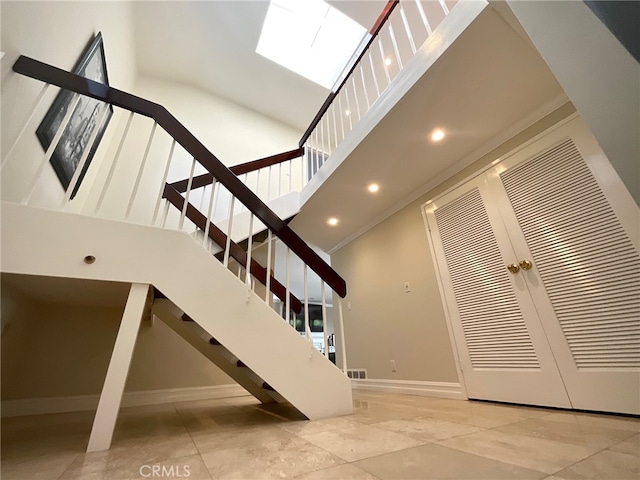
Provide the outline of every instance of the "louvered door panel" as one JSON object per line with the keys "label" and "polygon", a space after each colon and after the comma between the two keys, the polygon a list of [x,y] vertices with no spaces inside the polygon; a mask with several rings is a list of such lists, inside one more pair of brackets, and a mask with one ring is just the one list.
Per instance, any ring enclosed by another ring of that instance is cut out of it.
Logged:
{"label": "louvered door panel", "polygon": [[455,296],[457,308],[471,364],[475,368],[526,369],[540,368],[519,304],[515,295],[479,191],[474,189],[462,197],[436,210],[435,215]]}
{"label": "louvered door panel", "polygon": [[558,320],[576,366],[579,370],[602,369],[636,369],[640,367],[640,257],[572,139],[568,139],[529,161],[510,169],[501,175],[501,179]]}

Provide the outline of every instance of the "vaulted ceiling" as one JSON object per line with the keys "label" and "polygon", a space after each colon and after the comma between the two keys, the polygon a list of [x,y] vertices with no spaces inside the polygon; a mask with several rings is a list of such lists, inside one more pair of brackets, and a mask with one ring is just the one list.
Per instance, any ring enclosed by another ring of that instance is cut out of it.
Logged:
{"label": "vaulted ceiling", "polygon": [[[241,105],[301,130],[305,130],[330,92],[310,81],[259,55],[255,51],[269,4],[268,0],[252,1],[191,1],[133,2],[136,57],[139,74],[186,83],[229,99]],[[386,0],[349,1],[329,0],[329,3],[368,29],[372,26],[386,4]]]}

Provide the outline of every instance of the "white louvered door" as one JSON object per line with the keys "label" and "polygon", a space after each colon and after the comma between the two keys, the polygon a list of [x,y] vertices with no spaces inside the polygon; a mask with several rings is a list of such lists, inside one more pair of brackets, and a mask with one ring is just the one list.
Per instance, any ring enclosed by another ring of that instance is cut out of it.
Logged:
{"label": "white louvered door", "polygon": [[[582,121],[577,117],[511,155],[484,174],[427,206],[427,216],[444,294],[469,397],[546,405],[569,406],[539,399],[538,389],[567,393],[572,408],[638,414],[640,410],[640,211]],[[514,373],[534,382],[547,376],[554,381],[532,384],[534,393],[514,378]],[[505,264],[531,261],[531,268],[508,273]],[[510,283],[515,294],[516,305],[509,293]]]}
{"label": "white louvered door", "polygon": [[485,208],[488,192],[484,179],[478,178],[439,200],[428,209],[427,213],[452,327],[469,398],[561,407],[571,407],[568,398],[524,280],[509,272],[505,266],[517,260],[497,211]]}
{"label": "white louvered door", "polygon": [[550,343],[574,408],[640,414],[640,260],[638,238],[640,226],[638,209],[597,144],[580,120],[576,119],[503,162],[491,178],[500,210],[519,258],[532,260],[533,268],[521,272],[527,283]]}

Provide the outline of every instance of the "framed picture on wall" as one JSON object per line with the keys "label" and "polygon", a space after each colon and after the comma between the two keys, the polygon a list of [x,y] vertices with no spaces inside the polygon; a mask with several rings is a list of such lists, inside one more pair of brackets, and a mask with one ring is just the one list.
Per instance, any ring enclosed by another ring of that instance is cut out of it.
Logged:
{"label": "framed picture on wall", "polygon": [[[102,125],[97,125],[102,109],[103,102],[82,95],[71,116],[68,124],[51,158],[51,163],[63,187],[66,191],[86,149],[90,149],[82,170],[70,198],[74,198],[90,164],[113,113],[113,106],[107,105],[108,111]],[[61,90],[36,131],[36,135],[45,151],[48,149],[74,99],[74,93],[67,90]],[[98,33],[84,52],[73,71],[76,74],[108,85],[108,79],[102,34]],[[87,145],[96,127],[100,129],[92,145]]]}

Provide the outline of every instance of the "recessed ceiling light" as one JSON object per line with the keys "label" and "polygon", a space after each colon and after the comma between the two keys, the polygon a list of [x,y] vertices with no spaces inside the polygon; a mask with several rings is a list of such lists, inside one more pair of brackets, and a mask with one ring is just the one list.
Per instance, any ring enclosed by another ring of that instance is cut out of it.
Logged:
{"label": "recessed ceiling light", "polygon": [[328,219],[327,222],[330,226],[337,226],[339,222],[338,218],[332,217]]}
{"label": "recessed ceiling light", "polygon": [[375,193],[379,191],[379,185],[375,183],[373,183],[368,186],[368,191],[372,193]]}
{"label": "recessed ceiling light", "polygon": [[384,63],[386,66],[390,66],[392,62],[392,61],[389,57],[385,58]]}
{"label": "recessed ceiling light", "polygon": [[346,116],[350,116],[351,115],[351,111],[350,110],[346,110],[345,113]]}
{"label": "recessed ceiling light", "polygon": [[442,140],[445,136],[445,132],[441,129],[436,129],[432,132],[431,137],[431,139],[436,142]]}

